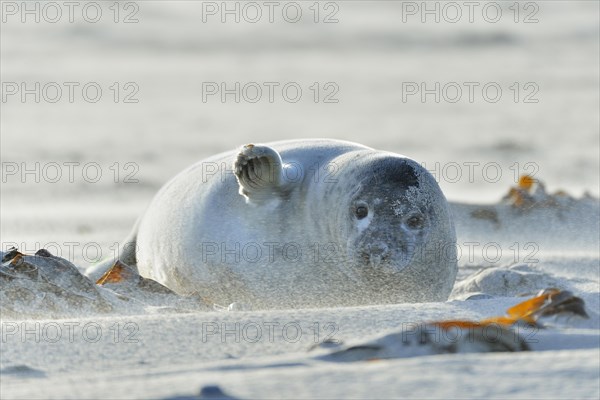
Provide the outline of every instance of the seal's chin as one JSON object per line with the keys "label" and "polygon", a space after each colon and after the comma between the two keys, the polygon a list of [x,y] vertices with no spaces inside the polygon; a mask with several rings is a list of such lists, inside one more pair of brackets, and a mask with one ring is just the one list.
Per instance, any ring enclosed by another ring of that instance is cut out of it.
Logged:
{"label": "seal's chin", "polygon": [[386,260],[378,262],[377,258],[373,260],[364,267],[366,267],[365,272],[374,272],[380,274],[388,275],[392,275],[397,274],[405,269],[409,266],[413,256],[404,254],[400,257],[396,257],[392,260]]}
{"label": "seal's chin", "polygon": [[379,273],[385,275],[395,275],[402,271],[408,267],[410,263],[410,259],[408,261],[400,263],[397,263],[399,262],[393,264],[389,263],[385,263],[378,266],[376,268]]}

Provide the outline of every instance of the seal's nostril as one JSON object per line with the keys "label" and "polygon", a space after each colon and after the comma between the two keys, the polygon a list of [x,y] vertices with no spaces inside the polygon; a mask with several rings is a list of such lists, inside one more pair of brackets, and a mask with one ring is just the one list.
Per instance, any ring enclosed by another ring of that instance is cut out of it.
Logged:
{"label": "seal's nostril", "polygon": [[380,246],[375,246],[370,249],[371,250],[371,254],[378,255],[382,257],[386,256],[389,252],[388,248],[386,245],[382,245]]}
{"label": "seal's nostril", "polygon": [[376,266],[380,265],[383,262],[389,262],[391,258],[391,253],[387,245],[383,244],[379,245],[369,245],[367,249],[359,252],[359,256],[362,262],[367,265]]}

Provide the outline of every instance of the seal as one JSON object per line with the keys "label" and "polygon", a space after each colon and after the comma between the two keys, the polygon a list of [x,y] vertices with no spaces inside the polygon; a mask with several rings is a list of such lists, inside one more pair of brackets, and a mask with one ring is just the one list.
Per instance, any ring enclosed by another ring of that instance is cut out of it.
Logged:
{"label": "seal", "polygon": [[322,139],[310,139],[246,145],[239,150],[220,154],[201,161],[183,171],[162,187],[138,221],[119,258],[123,262],[136,266],[141,275],[159,282],[178,293],[185,295],[196,292],[218,305],[239,302],[258,308],[288,308],[435,301],[446,301],[453,287],[457,271],[456,238],[448,203],[432,175],[415,161],[400,155],[345,141]]}

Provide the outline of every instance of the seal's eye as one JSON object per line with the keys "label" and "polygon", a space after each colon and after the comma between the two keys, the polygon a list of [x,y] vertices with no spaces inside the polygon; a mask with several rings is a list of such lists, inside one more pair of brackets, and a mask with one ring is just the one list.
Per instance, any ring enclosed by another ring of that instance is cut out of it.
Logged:
{"label": "seal's eye", "polygon": [[414,229],[419,229],[423,227],[424,225],[424,217],[420,215],[413,215],[406,220],[406,224],[409,228]]}
{"label": "seal's eye", "polygon": [[368,209],[366,206],[362,205],[358,206],[357,206],[354,211],[355,216],[359,219],[361,219],[365,218],[368,214]]}

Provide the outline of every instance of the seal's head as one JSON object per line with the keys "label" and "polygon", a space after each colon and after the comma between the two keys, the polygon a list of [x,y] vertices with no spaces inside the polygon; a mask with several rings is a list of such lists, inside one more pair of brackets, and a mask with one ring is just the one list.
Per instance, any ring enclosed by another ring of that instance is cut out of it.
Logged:
{"label": "seal's head", "polygon": [[431,205],[418,196],[419,184],[417,173],[407,160],[392,159],[378,160],[371,176],[365,176],[352,194],[348,210],[350,226],[346,249],[352,263],[361,266],[360,270],[364,273],[396,273],[407,267],[413,258],[416,250],[427,240],[431,225]]}
{"label": "seal's head", "polygon": [[[344,159],[339,172],[338,186],[333,191],[345,191],[345,202],[339,202],[335,208],[338,229],[337,238],[342,250],[343,269],[350,279],[373,287],[394,286],[413,278],[431,284],[432,290],[441,289],[447,299],[450,288],[436,288],[436,282],[445,283],[451,278],[452,282],[456,273],[455,254],[448,254],[447,260],[439,256],[444,245],[449,246],[449,253],[455,252],[455,236],[447,203],[434,178],[421,165],[410,159],[386,152],[359,152],[350,159]],[[340,199],[340,192],[332,198]]]}

